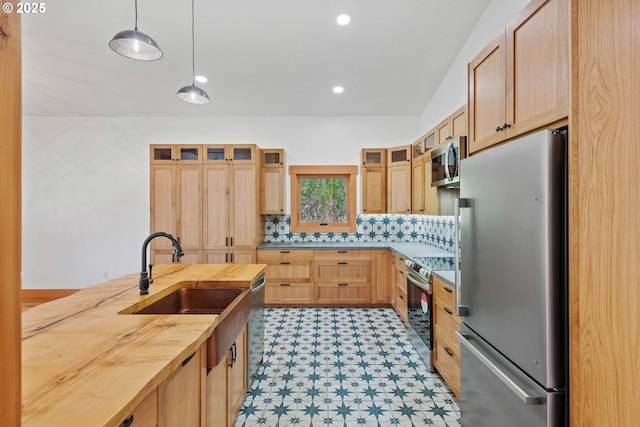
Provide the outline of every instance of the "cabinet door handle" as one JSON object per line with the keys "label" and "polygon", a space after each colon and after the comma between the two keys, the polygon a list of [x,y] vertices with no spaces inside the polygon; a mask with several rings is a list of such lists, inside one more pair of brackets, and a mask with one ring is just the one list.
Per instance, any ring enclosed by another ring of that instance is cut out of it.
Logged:
{"label": "cabinet door handle", "polygon": [[225,237],[225,247],[228,247],[229,245],[229,238],[227,237]]}
{"label": "cabinet door handle", "polygon": [[230,237],[230,246],[233,246],[233,237]]}
{"label": "cabinet door handle", "polygon": [[188,364],[192,359],[195,355],[196,354],[195,352],[189,356],[181,362],[181,366],[184,366]]}
{"label": "cabinet door handle", "polygon": [[344,287],[348,286],[348,283],[338,283],[338,286]]}
{"label": "cabinet door handle", "polygon": [[346,250],[338,250],[337,253],[340,254],[345,254],[349,252]]}
{"label": "cabinet door handle", "polygon": [[404,296],[403,295],[399,295],[399,298],[402,300],[404,300]]}
{"label": "cabinet door handle", "polygon": [[445,286],[446,287],[443,287],[444,290],[449,293],[453,293],[453,290]]}
{"label": "cabinet door handle", "polygon": [[233,253],[231,253],[230,256],[230,262],[233,263]]}
{"label": "cabinet door handle", "polygon": [[281,250],[280,253],[283,254],[288,254],[291,252],[287,250]]}
{"label": "cabinet door handle", "polygon": [[448,307],[443,307],[444,311],[450,315],[453,315],[452,309],[451,311]]}
{"label": "cabinet door handle", "polygon": [[227,253],[225,253],[225,263],[228,263],[229,261],[229,254]]}
{"label": "cabinet door handle", "polygon": [[348,265],[348,262],[339,262],[336,264],[341,265]]}
{"label": "cabinet door handle", "polygon": [[280,286],[283,287],[288,287],[291,285],[288,283],[280,283]]}
{"label": "cabinet door handle", "polygon": [[502,126],[501,130],[506,130],[506,129],[511,127],[511,125],[505,122]]}
{"label": "cabinet door handle", "polygon": [[452,357],[453,357],[454,353],[447,347],[445,345],[444,349],[447,354]]}
{"label": "cabinet door handle", "polygon": [[288,265],[291,263],[289,262],[283,261],[279,263],[282,265]]}
{"label": "cabinet door handle", "polygon": [[501,126],[497,126],[496,128],[496,132],[500,132],[502,130]]}
{"label": "cabinet door handle", "polygon": [[120,427],[130,427],[132,424],[134,420],[134,415],[132,414],[121,423]]}

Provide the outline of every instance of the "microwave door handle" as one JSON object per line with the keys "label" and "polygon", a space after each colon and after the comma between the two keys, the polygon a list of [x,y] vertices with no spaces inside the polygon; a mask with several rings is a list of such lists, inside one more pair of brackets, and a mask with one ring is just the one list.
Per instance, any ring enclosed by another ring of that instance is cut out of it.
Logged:
{"label": "microwave door handle", "polygon": [[450,143],[444,152],[444,168],[446,179],[450,182],[451,178],[449,171],[449,153]]}
{"label": "microwave door handle", "polygon": [[[463,291],[462,287],[460,271],[460,207],[470,207],[469,200],[462,198],[459,199],[454,199],[454,252],[455,274],[455,286],[456,290],[455,301],[455,306],[456,314],[461,317],[468,316],[469,314],[469,306],[462,304]],[[471,233],[467,232],[467,236],[471,236]],[[467,223],[467,227],[471,226]],[[468,256],[471,254],[465,254]]]}
{"label": "microwave door handle", "polygon": [[[447,178],[450,182],[453,178],[449,169],[449,154],[452,153],[455,157],[455,152],[453,148],[453,141],[451,141],[447,147],[447,153],[445,154],[446,164],[447,164],[444,169],[444,172],[447,176]],[[455,158],[454,161],[455,163]]]}

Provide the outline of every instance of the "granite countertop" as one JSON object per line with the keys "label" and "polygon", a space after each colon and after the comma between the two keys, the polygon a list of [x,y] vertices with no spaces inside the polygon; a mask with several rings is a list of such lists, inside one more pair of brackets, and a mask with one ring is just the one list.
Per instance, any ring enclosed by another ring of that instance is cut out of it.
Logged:
{"label": "granite countertop", "polygon": [[403,242],[306,242],[304,243],[263,243],[257,247],[258,250],[265,249],[270,249],[274,250],[283,249],[287,249],[291,250],[298,249],[306,249],[310,250],[317,249],[362,249],[367,250],[376,249],[390,249],[399,254],[409,258],[416,257],[452,257],[453,253],[425,243]]}

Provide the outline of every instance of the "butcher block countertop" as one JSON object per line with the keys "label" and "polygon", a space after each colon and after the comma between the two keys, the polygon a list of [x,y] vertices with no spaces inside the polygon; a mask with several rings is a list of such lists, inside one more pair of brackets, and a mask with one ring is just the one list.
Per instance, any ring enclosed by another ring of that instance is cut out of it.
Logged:
{"label": "butcher block countertop", "polygon": [[154,281],[150,286],[149,295],[140,296],[138,286],[139,273],[129,275],[81,290],[70,296],[44,304],[23,312],[22,327],[22,426],[118,426],[137,405],[207,340],[216,326],[218,315],[142,315],[118,314],[124,310],[132,311],[146,306],[181,287],[247,287],[266,270],[263,264],[238,265],[228,264],[186,265],[156,265],[153,270]]}

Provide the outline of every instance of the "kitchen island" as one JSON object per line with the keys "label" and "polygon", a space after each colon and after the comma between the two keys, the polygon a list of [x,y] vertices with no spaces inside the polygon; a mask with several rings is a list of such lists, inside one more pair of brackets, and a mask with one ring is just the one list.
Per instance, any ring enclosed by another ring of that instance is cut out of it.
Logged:
{"label": "kitchen island", "polygon": [[[203,346],[217,325],[218,314],[184,315],[146,315],[118,314],[122,311],[129,312],[145,307],[181,287],[236,287],[249,288],[251,283],[265,271],[265,265],[188,265],[175,264],[154,266],[154,281],[147,296],[139,296],[138,274],[133,274],[82,290],[68,297],[35,307],[22,313],[22,426],[120,426],[141,403]],[[200,362],[201,372],[206,369],[205,363]]]}

